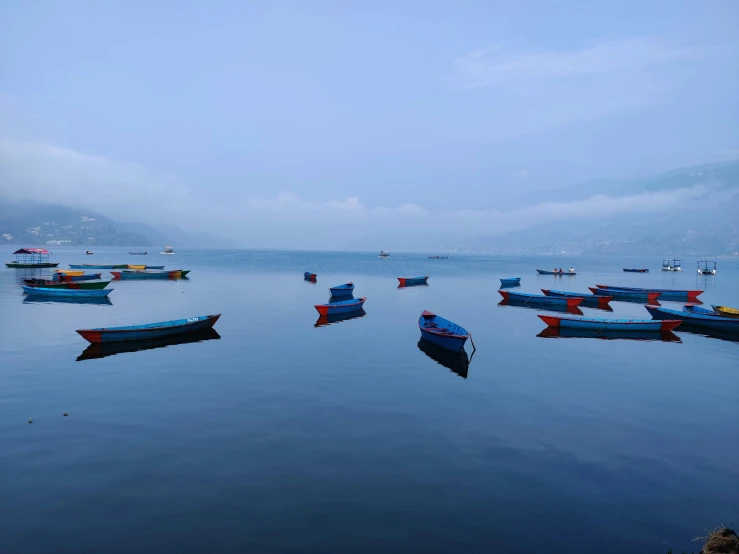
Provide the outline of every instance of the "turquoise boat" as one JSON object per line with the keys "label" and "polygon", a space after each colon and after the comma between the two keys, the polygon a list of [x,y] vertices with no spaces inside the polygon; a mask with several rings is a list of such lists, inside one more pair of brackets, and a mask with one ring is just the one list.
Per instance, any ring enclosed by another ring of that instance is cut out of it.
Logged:
{"label": "turquoise boat", "polygon": [[113,289],[63,289],[39,287],[23,286],[23,290],[29,295],[53,298],[100,298],[107,297]]}

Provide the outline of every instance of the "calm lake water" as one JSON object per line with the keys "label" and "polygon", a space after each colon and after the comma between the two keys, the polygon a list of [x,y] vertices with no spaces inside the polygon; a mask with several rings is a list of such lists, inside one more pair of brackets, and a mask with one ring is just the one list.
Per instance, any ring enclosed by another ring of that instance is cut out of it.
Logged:
{"label": "calm lake water", "polygon": [[[97,249],[93,257],[80,250],[55,250],[60,263],[150,263],[192,269],[189,280],[113,282],[109,305],[26,301],[18,283],[32,271],[0,269],[0,553],[261,552],[352,552],[659,553],[700,550],[691,539],[719,523],[739,525],[739,343],[678,331],[679,342],[538,337],[545,327],[534,309],[499,305],[498,278],[522,276],[520,292],[551,288],[586,292],[595,283],[704,289],[703,302],[739,306],[739,260],[720,260],[716,277],[698,277],[694,260],[683,260],[683,274],[659,272],[661,259],[456,257],[444,261],[399,253],[384,261],[374,254],[179,250],[175,256],[129,256],[126,249]],[[86,343],[74,329],[142,323],[222,312],[215,339],[85,360]],[[418,317],[425,308],[467,327],[477,347],[464,378],[419,350]],[[357,296],[367,296],[363,317],[317,327],[315,304],[327,301],[329,286],[354,281]],[[650,317],[640,304],[612,302],[613,313],[583,308],[590,317]],[[576,277],[538,277],[533,269],[575,264]],[[430,275],[429,286],[398,289],[396,276]],[[651,267],[650,274],[625,274],[621,267]],[[302,280],[306,269],[320,274],[315,285]]]}

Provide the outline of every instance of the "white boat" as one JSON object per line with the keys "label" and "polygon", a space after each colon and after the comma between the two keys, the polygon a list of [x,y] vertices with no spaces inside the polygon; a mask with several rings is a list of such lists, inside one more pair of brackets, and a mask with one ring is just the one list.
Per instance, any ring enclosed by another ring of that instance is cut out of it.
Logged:
{"label": "white boat", "polygon": [[163,251],[159,254],[173,255],[175,254],[174,250],[172,246],[165,246]]}
{"label": "white boat", "polygon": [[677,259],[667,259],[663,260],[662,271],[681,272],[682,270],[681,265],[681,261]]}
{"label": "white boat", "polygon": [[384,251],[380,251],[379,255],[377,256],[380,258],[389,258],[390,256],[390,254]]}

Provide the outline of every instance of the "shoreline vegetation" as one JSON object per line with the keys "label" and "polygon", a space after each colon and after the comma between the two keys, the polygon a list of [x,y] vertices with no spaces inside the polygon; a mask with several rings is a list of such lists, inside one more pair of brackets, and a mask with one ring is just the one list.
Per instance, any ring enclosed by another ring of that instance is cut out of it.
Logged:
{"label": "shoreline vegetation", "polygon": [[[707,535],[695,538],[694,540],[703,542],[701,550],[696,554],[739,554],[739,537],[734,530],[726,527],[722,524],[714,529],[708,531]],[[671,549],[665,554],[692,554],[684,551],[679,553]]]}

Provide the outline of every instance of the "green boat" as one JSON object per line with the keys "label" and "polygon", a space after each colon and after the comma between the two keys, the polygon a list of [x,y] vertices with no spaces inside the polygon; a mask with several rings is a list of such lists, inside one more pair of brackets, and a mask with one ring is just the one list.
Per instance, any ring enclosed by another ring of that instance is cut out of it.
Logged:
{"label": "green boat", "polygon": [[82,281],[62,282],[62,283],[49,280],[37,279],[25,279],[24,281],[27,286],[32,287],[36,287],[62,289],[76,289],[95,290],[104,289],[112,281]]}
{"label": "green boat", "polygon": [[49,253],[47,250],[39,248],[22,248],[13,253],[15,256],[15,261],[6,263],[6,267],[11,268],[52,268],[58,266],[58,262],[49,262]]}

